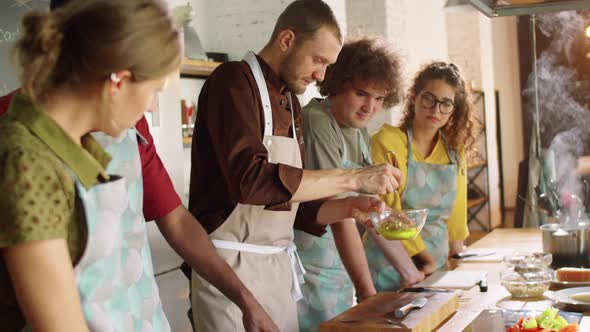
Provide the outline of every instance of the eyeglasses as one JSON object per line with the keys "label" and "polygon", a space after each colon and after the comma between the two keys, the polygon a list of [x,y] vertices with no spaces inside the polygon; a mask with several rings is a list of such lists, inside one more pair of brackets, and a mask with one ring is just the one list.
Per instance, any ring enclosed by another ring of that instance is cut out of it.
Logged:
{"label": "eyeglasses", "polygon": [[455,105],[452,101],[448,100],[438,100],[433,94],[426,92],[420,98],[420,102],[421,106],[427,109],[430,109],[434,107],[438,104],[440,105],[438,109],[439,109],[440,113],[444,114],[448,114],[454,112]]}

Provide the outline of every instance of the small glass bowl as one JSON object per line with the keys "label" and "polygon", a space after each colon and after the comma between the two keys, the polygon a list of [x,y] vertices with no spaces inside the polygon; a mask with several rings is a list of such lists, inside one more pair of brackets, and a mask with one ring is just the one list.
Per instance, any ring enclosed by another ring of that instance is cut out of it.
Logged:
{"label": "small glass bowl", "polygon": [[388,240],[407,240],[416,237],[422,229],[426,221],[428,213],[428,209],[422,209],[396,211],[388,209],[378,213],[371,213],[370,218],[374,228],[381,236]]}
{"label": "small glass bowl", "polygon": [[511,294],[513,298],[525,298],[542,296],[544,292],[548,289],[553,279],[553,272],[549,267],[552,260],[552,255],[545,253],[538,253],[526,254],[517,253],[505,257],[504,262],[508,267],[501,273],[501,283]]}
{"label": "small glass bowl", "polygon": [[501,284],[509,291],[513,298],[521,298],[540,297],[549,287],[551,283],[552,277],[550,273],[539,273],[533,276],[529,272],[529,277],[524,278],[522,274],[517,272],[512,267],[502,272],[501,277]]}

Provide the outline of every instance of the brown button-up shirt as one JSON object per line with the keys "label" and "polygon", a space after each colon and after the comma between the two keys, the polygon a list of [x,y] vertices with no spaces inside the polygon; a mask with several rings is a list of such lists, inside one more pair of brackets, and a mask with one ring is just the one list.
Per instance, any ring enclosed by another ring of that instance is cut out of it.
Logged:
{"label": "brown button-up shirt", "polygon": [[[192,162],[189,201],[189,210],[202,224],[209,234],[223,223],[238,204],[263,205],[270,210],[290,210],[292,197],[300,185],[303,170],[283,164],[268,163],[267,151],[262,142],[264,130],[264,116],[261,100],[255,80],[246,62],[227,62],[219,66],[206,81],[199,96],[197,117],[192,144],[191,158]],[[297,99],[293,96],[293,109],[295,121],[295,129],[292,126],[291,112],[287,98],[288,91],[285,84],[259,56],[258,58],[269,92],[272,110],[274,135],[289,137],[295,130],[303,159],[305,159],[301,121],[301,107]],[[315,224],[318,209],[323,201],[316,201],[301,204],[296,217],[296,227],[319,236],[325,232],[325,227]]]}

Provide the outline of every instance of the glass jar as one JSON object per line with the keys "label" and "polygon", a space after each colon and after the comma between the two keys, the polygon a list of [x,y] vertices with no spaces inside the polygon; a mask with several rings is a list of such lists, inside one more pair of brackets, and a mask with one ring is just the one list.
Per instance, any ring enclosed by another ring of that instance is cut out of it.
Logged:
{"label": "glass jar", "polygon": [[511,294],[513,298],[526,298],[542,296],[544,292],[548,289],[553,278],[553,271],[549,268],[552,258],[551,254],[543,253],[524,254],[517,253],[505,257],[504,262],[508,267],[501,273],[501,280],[502,286],[506,288]]}

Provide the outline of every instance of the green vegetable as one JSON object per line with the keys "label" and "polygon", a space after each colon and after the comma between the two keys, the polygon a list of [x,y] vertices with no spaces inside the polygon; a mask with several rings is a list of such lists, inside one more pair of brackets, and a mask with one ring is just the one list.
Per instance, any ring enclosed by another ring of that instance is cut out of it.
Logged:
{"label": "green vegetable", "polygon": [[537,328],[538,326],[537,322],[535,318],[536,317],[526,317],[523,321],[523,325],[522,325],[524,329],[528,329]]}
{"label": "green vegetable", "polygon": [[555,318],[559,310],[555,308],[551,307],[549,307],[538,317],[537,318],[539,325],[543,323],[546,319],[551,319]]}
{"label": "green vegetable", "polygon": [[569,324],[563,317],[558,315],[556,319],[557,319],[557,320],[561,325],[560,329],[561,328],[562,328],[568,325]]}
{"label": "green vegetable", "polygon": [[559,330],[569,324],[565,319],[557,314],[559,310],[553,307],[549,307],[537,318],[538,326],[544,329],[548,329]]}

